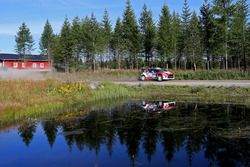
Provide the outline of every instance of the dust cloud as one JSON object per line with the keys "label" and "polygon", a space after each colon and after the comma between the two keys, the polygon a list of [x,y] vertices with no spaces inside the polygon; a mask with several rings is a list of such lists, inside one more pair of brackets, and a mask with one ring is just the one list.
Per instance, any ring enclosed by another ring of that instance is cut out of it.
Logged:
{"label": "dust cloud", "polygon": [[31,70],[17,70],[13,69],[3,70],[0,69],[0,80],[43,80],[48,78],[46,76],[50,74],[51,73],[53,72],[42,72]]}

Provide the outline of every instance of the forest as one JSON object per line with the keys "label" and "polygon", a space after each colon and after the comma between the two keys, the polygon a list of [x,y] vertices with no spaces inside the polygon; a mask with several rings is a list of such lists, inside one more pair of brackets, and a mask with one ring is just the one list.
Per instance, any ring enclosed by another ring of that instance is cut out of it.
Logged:
{"label": "forest", "polygon": [[[122,18],[118,17],[114,25],[111,24],[108,11],[105,8],[102,20],[98,21],[93,13],[89,16],[82,18],[76,17],[71,21],[66,17],[59,33],[55,34],[49,20],[46,21],[39,43],[41,55],[48,57],[56,69],[67,72],[73,72],[85,69],[94,70],[106,68],[111,69],[138,69],[142,67],[151,67],[156,66],[174,69],[193,70],[201,69],[206,70],[218,69],[225,70],[232,69],[244,71],[248,71],[250,64],[250,36],[249,5],[247,0],[213,0],[210,2],[205,0],[199,11],[191,11],[189,5],[188,0],[182,0],[184,1],[181,13],[174,11],[172,13],[167,4],[163,4],[159,20],[154,20],[152,10],[145,4],[142,8],[139,18],[136,18],[133,7],[130,0],[127,0],[125,6],[123,13]],[[18,54],[25,55],[31,54],[34,46],[34,41],[31,32],[24,21],[20,27],[15,37],[16,45],[15,49]]]}

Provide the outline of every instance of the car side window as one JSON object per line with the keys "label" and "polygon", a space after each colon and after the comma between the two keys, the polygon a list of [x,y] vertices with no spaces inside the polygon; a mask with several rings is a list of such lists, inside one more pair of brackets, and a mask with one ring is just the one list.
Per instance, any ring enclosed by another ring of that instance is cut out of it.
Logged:
{"label": "car side window", "polygon": [[149,72],[148,73],[149,77],[152,77],[153,75],[153,70],[151,69],[147,71]]}

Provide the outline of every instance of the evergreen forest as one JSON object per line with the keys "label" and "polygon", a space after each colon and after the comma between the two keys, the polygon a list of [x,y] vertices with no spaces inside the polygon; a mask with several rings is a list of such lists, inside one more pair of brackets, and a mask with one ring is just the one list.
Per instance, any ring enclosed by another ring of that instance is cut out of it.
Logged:
{"label": "evergreen forest", "polygon": [[[39,43],[41,55],[49,58],[55,68],[67,72],[72,72],[85,69],[94,70],[106,68],[115,69],[138,69],[144,67],[156,67],[156,66],[174,69],[189,69],[193,70],[202,69],[222,69],[226,70],[231,69],[246,71],[250,65],[250,36],[249,5],[247,0],[213,0],[210,2],[205,0],[199,11],[191,11],[189,5],[188,0],[183,0],[183,4],[182,11],[178,12],[175,11],[171,12],[167,4],[163,4],[159,20],[154,20],[152,10],[145,4],[142,8],[139,18],[136,18],[134,10],[130,0],[127,0],[125,6],[122,17],[118,17],[112,26],[108,11],[105,9],[102,20],[98,21],[93,13],[83,18],[76,17],[71,21],[66,17],[59,33],[55,34],[49,20],[46,21]],[[24,55],[29,54],[33,51],[34,41],[30,31],[26,24],[22,23],[15,37],[16,41],[16,53]]]}

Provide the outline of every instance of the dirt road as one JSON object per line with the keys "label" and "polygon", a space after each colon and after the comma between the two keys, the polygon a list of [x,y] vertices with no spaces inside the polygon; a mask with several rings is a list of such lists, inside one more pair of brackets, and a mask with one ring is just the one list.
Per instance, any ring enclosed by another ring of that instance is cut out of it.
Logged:
{"label": "dirt road", "polygon": [[250,87],[250,80],[174,80],[170,81],[165,81],[161,82],[153,81],[125,81],[113,82],[119,84],[123,84],[131,86],[142,85],[158,85],[177,86],[203,86],[207,87],[211,86],[220,87]]}

